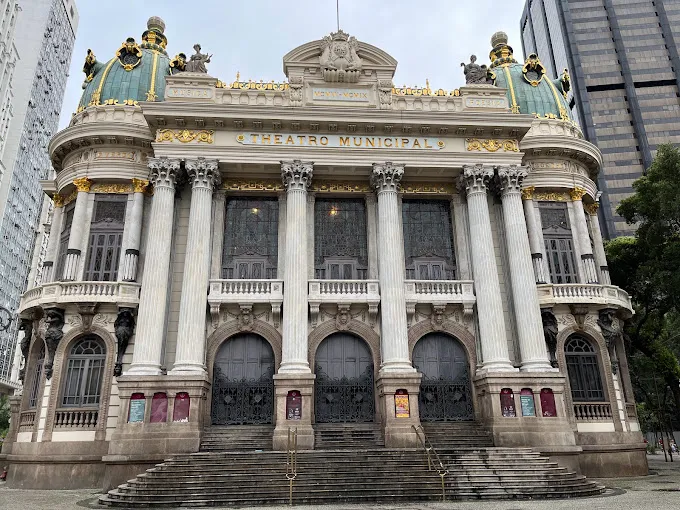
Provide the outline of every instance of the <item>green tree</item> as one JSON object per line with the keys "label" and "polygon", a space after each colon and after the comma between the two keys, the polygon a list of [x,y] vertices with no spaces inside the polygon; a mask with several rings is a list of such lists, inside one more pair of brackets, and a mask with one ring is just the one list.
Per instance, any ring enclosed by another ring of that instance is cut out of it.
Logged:
{"label": "green tree", "polygon": [[0,437],[5,437],[9,429],[10,413],[9,399],[5,394],[0,397]]}
{"label": "green tree", "polygon": [[631,376],[637,399],[645,404],[645,409],[651,413],[657,413],[680,422],[680,365],[677,360],[680,353],[680,150],[670,145],[662,145],[646,175],[633,182],[635,194],[621,202],[617,211],[629,223],[638,225],[635,237],[621,237],[607,243],[606,248],[612,283],[626,289],[631,295],[636,313],[625,327],[626,345],[630,362]]}

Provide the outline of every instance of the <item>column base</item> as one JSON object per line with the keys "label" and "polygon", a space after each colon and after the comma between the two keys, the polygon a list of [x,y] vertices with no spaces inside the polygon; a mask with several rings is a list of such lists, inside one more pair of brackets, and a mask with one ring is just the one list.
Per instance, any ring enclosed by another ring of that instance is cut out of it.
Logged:
{"label": "column base", "polygon": [[[385,448],[418,448],[420,445],[417,434],[413,427],[420,427],[418,400],[422,375],[414,370],[413,372],[403,373],[380,373],[376,382],[379,400],[379,408],[384,430]],[[398,416],[395,403],[395,394],[400,390],[405,390],[408,398],[408,413],[404,413],[402,407]]]}
{"label": "column base", "polygon": [[537,360],[523,361],[520,370],[522,372],[550,372],[555,373],[559,372],[559,368],[554,368],[550,365],[549,361],[541,359],[542,360]]}
{"label": "column base", "polygon": [[185,362],[175,363],[175,364],[170,372],[167,372],[171,375],[202,375],[207,373],[205,365],[199,363]]}
{"label": "column base", "polygon": [[400,360],[394,361],[383,362],[379,370],[379,378],[383,374],[392,374],[396,375],[411,374],[416,374],[417,372],[409,360]]}
{"label": "column base", "polygon": [[496,361],[483,362],[481,367],[476,372],[477,375],[479,375],[498,372],[503,373],[509,373],[518,372],[519,369],[510,364],[509,360],[502,360]]}
{"label": "column base", "polygon": [[161,373],[160,365],[157,364],[133,363],[128,370],[122,375],[133,375],[137,376],[154,375],[160,375]]}
{"label": "column base", "polygon": [[[273,376],[275,389],[275,402],[276,424],[273,437],[273,450],[278,451],[286,451],[288,447],[288,439],[289,429],[297,430],[297,450],[314,450],[314,430],[312,426],[312,412],[315,375],[310,373],[304,374],[284,374],[280,372]],[[294,406],[288,406],[288,400],[289,392],[298,392],[300,400],[299,412]]]}
{"label": "column base", "polygon": [[279,367],[278,374],[311,374],[311,369],[307,361],[292,361],[290,362],[282,362]]}

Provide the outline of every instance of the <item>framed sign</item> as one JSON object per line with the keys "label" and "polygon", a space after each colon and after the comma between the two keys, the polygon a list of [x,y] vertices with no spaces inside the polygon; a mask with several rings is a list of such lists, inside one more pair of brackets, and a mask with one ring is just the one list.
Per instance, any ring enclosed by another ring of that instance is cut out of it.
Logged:
{"label": "framed sign", "polygon": [[145,405],[146,401],[143,393],[133,393],[130,398],[129,415],[128,422],[130,423],[143,422],[145,415]]}
{"label": "framed sign", "polygon": [[516,417],[516,411],[514,398],[514,394],[512,389],[506,388],[502,388],[500,394],[500,399],[502,414],[503,417]]}
{"label": "framed sign", "polygon": [[160,392],[154,394],[151,403],[151,408],[150,423],[163,423],[167,421],[167,414],[168,404],[167,397],[166,393]]}
{"label": "framed sign", "polygon": [[173,416],[173,422],[189,422],[190,398],[187,392],[180,392],[176,394],[174,403]]}
{"label": "framed sign", "polygon": [[302,401],[300,392],[296,390],[292,390],[288,392],[286,402],[286,420],[301,420],[302,408]]}
{"label": "framed sign", "polygon": [[520,395],[520,401],[522,412],[522,416],[536,416],[534,396],[532,390],[526,388],[521,390]]}
{"label": "framed sign", "polygon": [[540,399],[542,414],[543,417],[556,417],[556,407],[555,400],[553,392],[550,388],[542,388],[540,394]]}
{"label": "framed sign", "polygon": [[395,414],[397,418],[410,418],[410,407],[408,391],[403,389],[401,389],[396,391],[395,396]]}

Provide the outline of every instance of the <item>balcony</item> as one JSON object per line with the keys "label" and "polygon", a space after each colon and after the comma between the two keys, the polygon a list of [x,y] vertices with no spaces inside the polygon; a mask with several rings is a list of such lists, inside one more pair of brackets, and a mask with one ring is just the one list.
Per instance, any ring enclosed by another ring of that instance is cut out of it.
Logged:
{"label": "balcony", "polygon": [[542,284],[537,285],[540,307],[547,307],[562,304],[567,304],[586,305],[590,304],[604,306],[621,309],[628,317],[632,314],[633,310],[629,295],[622,289],[618,287],[610,285],[588,284]]}
{"label": "balcony", "polygon": [[464,314],[471,317],[476,299],[474,292],[474,282],[470,280],[405,280],[405,293],[407,313],[410,323],[417,304],[429,304],[433,306],[462,305]]}
{"label": "balcony", "polygon": [[96,281],[94,282],[51,282],[34,288],[27,291],[22,298],[19,311],[22,312],[40,306],[54,306],[72,303],[110,303],[133,308],[138,307],[141,284],[129,282],[114,282]]}
{"label": "balcony", "polygon": [[308,299],[312,326],[316,325],[321,304],[335,304],[341,307],[348,307],[354,304],[368,304],[369,324],[374,324],[376,320],[380,298],[379,285],[378,280],[336,280],[317,279],[309,281],[309,292]]}
{"label": "balcony", "polygon": [[234,304],[247,308],[259,303],[265,303],[271,306],[275,326],[280,325],[281,308],[283,301],[283,280],[261,279],[215,279],[209,281],[209,288],[208,301],[213,322],[213,325],[218,324],[220,307],[224,304]]}
{"label": "balcony", "polygon": [[573,409],[574,415],[577,421],[611,421],[613,417],[610,403],[573,403]]}

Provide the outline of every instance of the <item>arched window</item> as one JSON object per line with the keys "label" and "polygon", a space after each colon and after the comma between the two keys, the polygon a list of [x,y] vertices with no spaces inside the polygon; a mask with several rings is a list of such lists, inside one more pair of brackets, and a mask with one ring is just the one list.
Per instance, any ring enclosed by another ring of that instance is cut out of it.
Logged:
{"label": "arched window", "polygon": [[565,343],[565,356],[569,380],[572,396],[574,402],[600,402],[605,401],[605,397],[602,384],[598,363],[597,354],[591,342],[582,336],[572,335]]}
{"label": "arched window", "polygon": [[106,356],[106,349],[103,341],[93,334],[82,338],[73,345],[67,359],[66,372],[62,402],[63,407],[77,407],[98,406],[100,401],[102,381]]}
{"label": "arched window", "polygon": [[34,370],[30,388],[29,408],[35,408],[37,404],[38,395],[40,387],[45,355],[45,348],[44,343],[42,343],[40,351]]}

